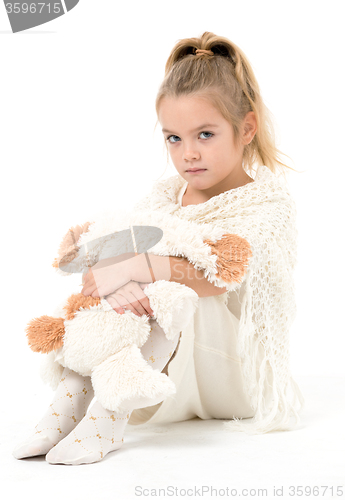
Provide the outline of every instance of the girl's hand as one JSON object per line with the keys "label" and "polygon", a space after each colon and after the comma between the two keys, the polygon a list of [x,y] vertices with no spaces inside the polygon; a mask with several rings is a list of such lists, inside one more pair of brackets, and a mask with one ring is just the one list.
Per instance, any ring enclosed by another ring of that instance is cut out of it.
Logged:
{"label": "girl's hand", "polygon": [[81,291],[85,296],[100,297],[108,295],[114,292],[114,291],[128,283],[131,279],[130,266],[130,259],[119,261],[119,258],[108,258],[100,261],[90,268],[84,277],[84,285]]}
{"label": "girl's hand", "polygon": [[151,283],[139,283],[134,281],[130,281],[125,285],[121,287],[113,293],[106,296],[105,298],[112,307],[117,313],[122,314],[126,311],[121,307],[126,305],[126,309],[131,311],[138,316],[142,316],[143,314],[153,316],[154,314],[150,306],[148,297],[143,293],[143,289]]}

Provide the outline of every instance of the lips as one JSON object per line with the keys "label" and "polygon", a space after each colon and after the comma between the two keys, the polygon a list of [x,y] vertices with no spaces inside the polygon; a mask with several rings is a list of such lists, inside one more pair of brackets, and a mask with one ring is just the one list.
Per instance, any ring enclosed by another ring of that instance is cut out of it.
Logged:
{"label": "lips", "polygon": [[190,169],[185,172],[199,172],[207,170],[205,169]]}

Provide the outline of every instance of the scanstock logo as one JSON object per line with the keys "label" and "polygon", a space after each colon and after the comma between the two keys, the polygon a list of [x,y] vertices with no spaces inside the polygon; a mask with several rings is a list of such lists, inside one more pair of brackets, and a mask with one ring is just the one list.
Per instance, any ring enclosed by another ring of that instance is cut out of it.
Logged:
{"label": "scanstock logo", "polygon": [[75,7],[79,2],[79,0],[70,0],[48,1],[43,2],[37,1],[14,1],[4,0],[4,2],[13,33],[25,30],[39,25],[44,24],[65,14]]}

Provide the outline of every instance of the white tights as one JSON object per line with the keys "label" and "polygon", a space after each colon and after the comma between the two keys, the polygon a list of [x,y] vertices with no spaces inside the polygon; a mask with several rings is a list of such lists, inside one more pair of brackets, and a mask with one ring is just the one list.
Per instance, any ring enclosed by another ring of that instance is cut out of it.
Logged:
{"label": "white tights", "polygon": [[[101,460],[107,453],[118,449],[122,446],[124,431],[133,409],[143,407],[155,405],[161,401],[151,399],[135,401],[130,399],[129,409],[122,413],[116,413],[103,408],[97,400],[86,413],[86,411],[94,395],[91,383],[91,377],[83,377],[71,370],[65,368],[53,401],[44,416],[36,426],[36,432],[25,442],[15,448],[13,454],[17,459],[40,455],[46,455],[46,460],[52,464],[72,464],[76,465],[96,462]],[[165,367],[176,349],[180,336],[176,335],[172,341],[167,339],[164,333],[155,320],[150,321],[152,330],[147,341],[141,348],[141,352],[144,358],[151,367],[160,371]]]}

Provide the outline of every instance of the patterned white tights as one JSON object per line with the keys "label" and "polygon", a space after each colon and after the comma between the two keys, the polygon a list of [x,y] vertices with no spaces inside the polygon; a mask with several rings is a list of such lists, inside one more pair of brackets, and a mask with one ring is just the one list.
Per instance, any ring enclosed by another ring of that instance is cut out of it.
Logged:
{"label": "patterned white tights", "polygon": [[69,434],[72,429],[82,420],[94,395],[90,377],[84,377],[65,367],[53,400],[45,414],[39,423],[35,426],[35,433],[26,441],[14,449],[13,454],[17,459],[45,454],[62,439]]}
{"label": "patterned white tights", "polygon": [[[103,408],[97,399],[85,415],[86,394],[82,391],[87,391],[89,405],[93,393],[90,377],[83,377],[70,370],[65,369],[54,400],[46,415],[36,427],[36,434],[27,442],[15,449],[13,455],[17,458],[46,454],[46,461],[52,464],[71,464],[75,465],[98,462],[109,452],[119,449],[123,443],[124,430],[132,412],[132,408],[122,413],[116,413]],[[144,358],[152,368],[162,371],[171,357],[177,346],[180,335],[176,335],[172,342],[167,340],[164,333],[155,320],[151,320],[151,332],[147,341],[141,348],[141,352]],[[60,413],[69,413],[65,406],[61,409],[56,406],[58,402],[71,400],[70,396],[72,389],[67,385],[71,381],[78,380],[79,388],[78,394],[82,393],[85,397],[79,399],[77,416],[75,412],[78,403],[74,402],[73,411],[74,418],[61,420]],[[146,400],[141,399],[140,406],[136,406],[137,402],[131,400],[131,408],[156,405],[159,401],[150,399]],[[55,413],[59,413],[60,421],[53,424],[52,418],[56,417]],[[37,436],[39,430],[42,437]]]}

